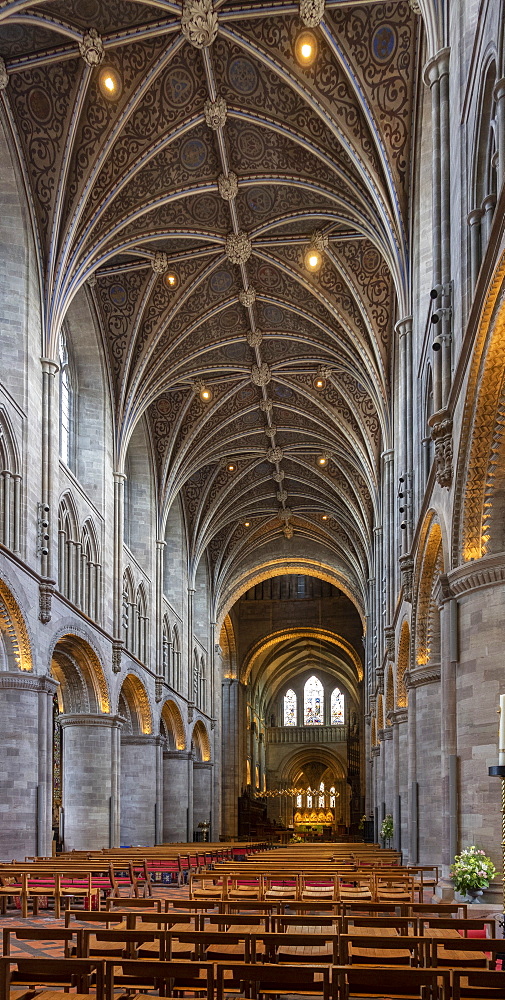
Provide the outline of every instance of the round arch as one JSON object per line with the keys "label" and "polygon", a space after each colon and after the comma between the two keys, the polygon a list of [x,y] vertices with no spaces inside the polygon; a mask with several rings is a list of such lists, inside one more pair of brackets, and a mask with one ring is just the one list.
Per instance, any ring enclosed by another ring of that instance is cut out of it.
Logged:
{"label": "round arch", "polygon": [[293,560],[272,560],[244,572],[237,577],[235,581],[230,582],[221,596],[216,619],[219,630],[224,620],[234,603],[248,590],[255,585],[273,577],[284,575],[303,575],[315,577],[331,584],[342,591],[354,605],[361,619],[364,631],[366,627],[363,599],[353,588],[342,574],[329,564],[315,563],[312,559],[299,559]]}
{"label": "round arch", "polygon": [[209,737],[205,726],[201,720],[198,720],[193,729],[191,739],[199,758],[203,762],[209,762],[211,759],[211,749]]}
{"label": "round arch", "polygon": [[152,734],[153,730],[152,717],[148,696],[145,687],[137,676],[130,672],[125,678],[122,685],[119,696],[119,702],[123,696],[127,707],[132,730],[135,733],[141,733],[145,735]]}
{"label": "round arch", "polygon": [[7,659],[7,670],[11,665],[23,671],[32,671],[33,666],[30,642],[24,619],[18,604],[11,592],[4,582],[0,579],[0,631],[5,647]]}
{"label": "round arch", "polygon": [[408,621],[404,620],[401,626],[399,643],[398,648],[396,682],[396,706],[399,708],[407,707],[408,701],[408,696],[405,681],[405,675],[409,668],[410,648],[410,627]]}
{"label": "round arch", "polygon": [[432,642],[434,637],[435,617],[438,613],[434,605],[433,592],[434,585],[438,574],[443,571],[442,533],[439,523],[433,519],[426,538],[413,604],[414,612],[415,665],[420,666],[428,663],[432,654]]}
{"label": "round arch", "polygon": [[169,700],[164,703],[161,714],[161,719],[171,734],[174,742],[176,750],[182,750],[186,749],[186,738],[183,720],[178,706],[173,700]]}
{"label": "round arch", "polygon": [[107,682],[99,657],[88,641],[72,632],[66,632],[57,638],[53,648],[51,660],[51,674],[59,684],[58,698],[60,710],[66,713],[82,713],[91,712],[109,714],[111,710],[111,704]]}

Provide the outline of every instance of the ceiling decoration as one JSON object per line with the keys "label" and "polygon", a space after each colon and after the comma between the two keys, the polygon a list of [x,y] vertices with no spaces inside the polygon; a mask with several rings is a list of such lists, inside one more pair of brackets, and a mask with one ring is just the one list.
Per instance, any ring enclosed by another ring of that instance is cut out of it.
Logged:
{"label": "ceiling decoration", "polygon": [[[74,295],[92,296],[100,323],[115,407],[116,463],[121,468],[136,421],[147,419],[156,468],[159,525],[178,494],[184,506],[193,569],[206,551],[217,587],[225,587],[229,568],[255,550],[259,560],[275,546],[315,546],[339,566],[358,602],[364,599],[377,501],[378,464],[381,452],[391,446],[389,391],[393,323],[407,312],[410,143],[420,21],[406,0],[382,3],[341,0],[301,0],[297,14],[292,3],[227,0],[5,0],[0,5],[0,100],[19,151],[31,208],[43,284],[45,356],[54,355],[60,326]],[[308,28],[317,52],[310,64],[300,65],[297,41]],[[307,269],[307,249],[320,255],[314,272]]]}

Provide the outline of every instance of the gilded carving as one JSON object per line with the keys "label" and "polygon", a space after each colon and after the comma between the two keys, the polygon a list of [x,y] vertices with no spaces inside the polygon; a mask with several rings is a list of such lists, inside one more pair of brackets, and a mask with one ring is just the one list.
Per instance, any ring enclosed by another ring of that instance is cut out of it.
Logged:
{"label": "gilded carving", "polygon": [[249,286],[247,289],[243,290],[239,293],[239,301],[244,307],[249,308],[253,305],[256,300],[256,292],[253,287]]}
{"label": "gilded carving", "polygon": [[31,649],[28,634],[21,611],[11,592],[0,579],[0,628],[7,633],[15,662],[19,669],[25,671],[31,671],[33,667]]}
{"label": "gilded carving", "polygon": [[263,363],[259,365],[254,364],[251,369],[251,380],[254,385],[259,386],[264,386],[270,383],[271,377],[271,373],[268,364]]}

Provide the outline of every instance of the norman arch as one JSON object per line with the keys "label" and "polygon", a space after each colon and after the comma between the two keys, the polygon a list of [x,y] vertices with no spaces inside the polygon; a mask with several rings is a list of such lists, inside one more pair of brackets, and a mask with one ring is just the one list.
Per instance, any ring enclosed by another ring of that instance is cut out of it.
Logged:
{"label": "norman arch", "polygon": [[126,712],[125,718],[126,722],[124,731],[133,734],[151,734],[153,730],[151,710],[147,693],[143,684],[135,674],[129,673],[124,679],[119,696],[118,708],[121,715]]}
{"label": "norman arch", "polygon": [[33,667],[30,642],[25,622],[20,608],[11,591],[1,579],[0,581],[0,670],[7,671],[17,669],[24,671],[32,671]]}
{"label": "norman arch", "polygon": [[59,683],[58,698],[60,712],[73,714],[80,713],[110,713],[111,707],[109,691],[103,668],[96,652],[84,638],[71,633],[65,633],[57,639],[53,649],[51,663],[51,675]]}
{"label": "norman arch", "polygon": [[191,739],[195,754],[195,759],[201,762],[210,762],[211,758],[211,747],[209,738],[206,727],[201,720],[198,720],[193,729]]}
{"label": "norman arch", "polygon": [[170,742],[175,750],[184,750],[186,746],[185,728],[179,707],[173,700],[169,700],[164,703],[161,715],[161,720],[169,737]]}

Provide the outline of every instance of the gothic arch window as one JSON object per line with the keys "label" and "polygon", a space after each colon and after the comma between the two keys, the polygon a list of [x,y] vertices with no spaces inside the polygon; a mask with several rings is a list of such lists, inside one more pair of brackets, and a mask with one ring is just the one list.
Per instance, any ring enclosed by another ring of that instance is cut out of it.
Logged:
{"label": "gothic arch window", "polygon": [[123,580],[122,604],[123,608],[123,639],[127,650],[131,652],[135,651],[135,639],[136,611],[133,580],[129,569],[124,571]]}
{"label": "gothic arch window", "polygon": [[283,722],[284,726],[297,726],[297,697],[295,693],[292,689],[289,689],[284,696],[284,707]]}
{"label": "gothic arch window", "polygon": [[99,622],[100,614],[100,599],[101,571],[99,547],[93,522],[88,520],[84,525],[81,537],[81,548],[80,557],[81,561],[80,574],[80,607],[88,617]]}
{"label": "gothic arch window", "polygon": [[74,416],[74,381],[71,368],[66,334],[62,328],[59,338],[59,450],[62,461],[69,467],[73,467],[73,438]]}
{"label": "gothic arch window", "polygon": [[0,409],[0,542],[15,552],[19,552],[20,544],[21,510],[21,477],[19,473],[19,464],[14,435],[7,417]]}
{"label": "gothic arch window", "polygon": [[345,712],[344,696],[338,687],[332,691],[331,697],[330,710],[330,721],[331,725],[340,725],[344,724],[344,710]]}
{"label": "gothic arch window", "polygon": [[494,89],[496,81],[496,64],[492,60],[487,66],[483,75],[478,112],[476,116],[477,127],[475,134],[475,141],[473,161],[473,188],[468,221],[470,228],[470,264],[472,288],[475,286],[482,259],[488,242],[496,204],[497,192],[497,142],[496,103],[494,95]]}
{"label": "gothic arch window", "polygon": [[135,654],[141,662],[147,663],[148,659],[148,626],[147,603],[144,587],[141,583],[137,590],[136,599],[136,618],[137,624],[136,631]]}
{"label": "gothic arch window", "polygon": [[171,654],[171,633],[169,621],[165,615],[163,620],[162,643],[162,656],[163,678],[170,685],[172,685]]}
{"label": "gothic arch window", "polygon": [[206,710],[206,682],[205,661],[203,655],[200,660],[199,683],[199,706],[203,712]]}
{"label": "gothic arch window", "polygon": [[304,725],[322,725],[324,720],[324,691],[322,683],[314,674],[305,682],[304,691]]}
{"label": "gothic arch window", "polygon": [[76,514],[70,496],[66,494],[60,502],[58,512],[58,586],[61,594],[73,603],[77,605],[79,601],[79,590],[78,583],[79,569],[77,521]]}
{"label": "gothic arch window", "polygon": [[173,632],[173,639],[172,654],[173,662],[172,673],[173,685],[176,691],[180,691],[181,687],[181,660],[180,639],[177,625],[174,625]]}

